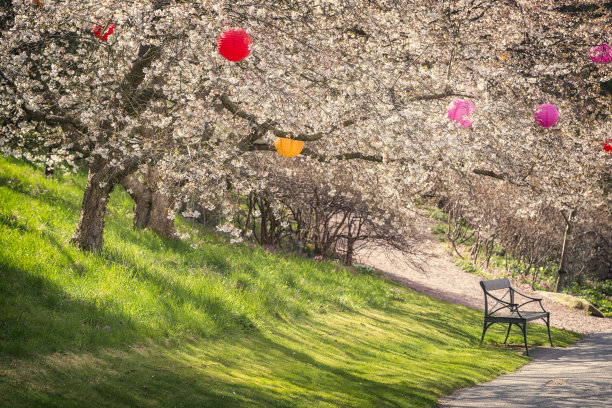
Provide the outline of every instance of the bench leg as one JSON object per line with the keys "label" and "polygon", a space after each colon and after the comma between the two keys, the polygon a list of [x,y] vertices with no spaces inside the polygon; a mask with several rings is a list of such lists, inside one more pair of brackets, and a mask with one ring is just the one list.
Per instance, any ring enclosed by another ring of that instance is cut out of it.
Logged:
{"label": "bench leg", "polygon": [[548,315],[546,321],[548,332],[549,339],[551,347],[554,347],[551,336],[550,329],[550,315]]}
{"label": "bench leg", "polygon": [[487,330],[493,323],[486,324],[488,323],[485,320],[483,328],[483,333],[481,339],[481,343],[483,342],[485,334]]}
{"label": "bench leg", "polygon": [[519,325],[521,328],[523,332],[524,338],[524,342],[526,350],[526,354],[527,356],[531,355],[529,353],[527,342],[526,333],[526,325],[527,323],[525,322],[522,327]]}
{"label": "bench leg", "polygon": [[510,334],[511,328],[513,323],[509,323],[509,325],[506,337],[504,341],[504,343],[505,345],[509,336],[509,332]]}

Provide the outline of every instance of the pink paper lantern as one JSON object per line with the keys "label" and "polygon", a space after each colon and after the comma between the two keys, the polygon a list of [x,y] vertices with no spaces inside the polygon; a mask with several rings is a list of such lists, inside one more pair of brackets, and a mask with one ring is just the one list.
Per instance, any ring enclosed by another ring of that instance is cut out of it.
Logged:
{"label": "pink paper lantern", "polygon": [[541,127],[548,128],[554,126],[557,122],[559,118],[559,114],[557,109],[554,105],[550,104],[542,104],[535,110],[534,115],[535,120]]}
{"label": "pink paper lantern", "polygon": [[592,47],[590,50],[590,57],[594,63],[599,64],[606,64],[612,62],[612,47],[611,47],[605,43],[601,43],[600,45]]}
{"label": "pink paper lantern", "polygon": [[456,100],[450,104],[447,110],[448,115],[449,119],[458,123],[461,127],[466,128],[470,126],[473,123],[471,115],[475,110],[475,106],[468,100],[463,100],[459,99],[461,100]]}
{"label": "pink paper lantern", "polygon": [[220,54],[227,59],[234,62],[242,60],[249,55],[252,42],[251,38],[247,32],[239,28],[235,28],[222,33],[218,38],[217,43]]}

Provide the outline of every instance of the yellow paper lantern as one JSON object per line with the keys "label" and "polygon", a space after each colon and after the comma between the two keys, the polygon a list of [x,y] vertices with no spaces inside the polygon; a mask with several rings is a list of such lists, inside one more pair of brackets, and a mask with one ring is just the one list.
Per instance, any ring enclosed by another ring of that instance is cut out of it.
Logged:
{"label": "yellow paper lantern", "polygon": [[280,138],[275,141],[275,146],[279,154],[285,157],[294,157],[300,154],[304,146],[304,142],[296,140],[284,138]]}

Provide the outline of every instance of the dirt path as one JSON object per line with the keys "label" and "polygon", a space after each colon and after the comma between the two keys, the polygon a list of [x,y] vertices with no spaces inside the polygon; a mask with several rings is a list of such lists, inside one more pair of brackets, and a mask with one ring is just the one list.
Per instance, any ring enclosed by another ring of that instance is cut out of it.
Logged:
{"label": "dirt path", "polygon": [[[359,252],[357,256],[358,262],[373,267],[386,275],[393,280],[417,291],[438,299],[482,310],[484,306],[482,290],[479,285],[480,277],[466,272],[456,265],[457,260],[430,234],[419,249],[426,254],[425,258],[417,262],[415,266],[408,265],[395,253],[378,249],[371,249]],[[608,331],[612,331],[612,319],[590,316],[584,311],[571,309],[544,299],[543,304],[546,309],[551,312],[551,325],[558,328],[566,329],[585,334]],[[423,220],[423,228],[430,228],[431,222]],[[531,291],[520,289],[527,294],[534,296]]]}

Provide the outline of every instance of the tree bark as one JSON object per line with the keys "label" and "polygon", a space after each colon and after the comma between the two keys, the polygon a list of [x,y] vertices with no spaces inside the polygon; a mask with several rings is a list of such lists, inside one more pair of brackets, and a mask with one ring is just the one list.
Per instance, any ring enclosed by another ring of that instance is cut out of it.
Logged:
{"label": "tree bark", "polygon": [[564,216],[566,223],[566,227],[564,235],[563,242],[560,259],[559,268],[556,281],[555,288],[555,292],[560,292],[563,288],[565,284],[565,278],[567,274],[566,268],[567,250],[567,244],[569,239],[571,235],[573,224],[573,219],[576,211],[574,208],[570,213],[568,218]]}
{"label": "tree bark", "polygon": [[354,245],[356,241],[356,240],[349,235],[347,239],[347,248],[344,263],[347,266],[352,266],[353,264],[354,250]]}
{"label": "tree bark", "polygon": [[159,180],[159,172],[157,168],[153,166],[148,166],[147,171],[147,179],[145,183],[140,182],[136,176],[132,175],[128,175],[122,179],[122,184],[135,201],[134,212],[134,227],[142,229],[149,228],[161,236],[173,240],[176,236],[174,226],[174,220],[169,218],[169,212],[174,203],[170,196],[160,193],[157,188],[157,184]]}
{"label": "tree bark", "polygon": [[50,164],[45,164],[45,177],[48,178],[53,178],[54,176],[54,167],[49,165]]}
{"label": "tree bark", "polygon": [[173,204],[173,199],[169,196],[155,191],[152,195],[151,210],[148,225],[148,227],[159,235],[169,239],[174,239],[176,236],[174,226],[174,218],[169,218],[170,210]]}
{"label": "tree bark", "polygon": [[121,183],[135,202],[133,211],[134,213],[134,228],[143,229],[147,227],[149,221],[151,209],[152,195],[150,190],[144,184],[139,181],[137,177],[131,174],[122,179]]}
{"label": "tree bark", "polygon": [[108,177],[108,173],[104,171],[106,162],[100,158],[96,158],[89,167],[87,183],[84,191],[81,211],[76,230],[71,240],[73,244],[86,251],[99,251],[102,249],[103,241],[104,217],[109,196],[115,185]]}

